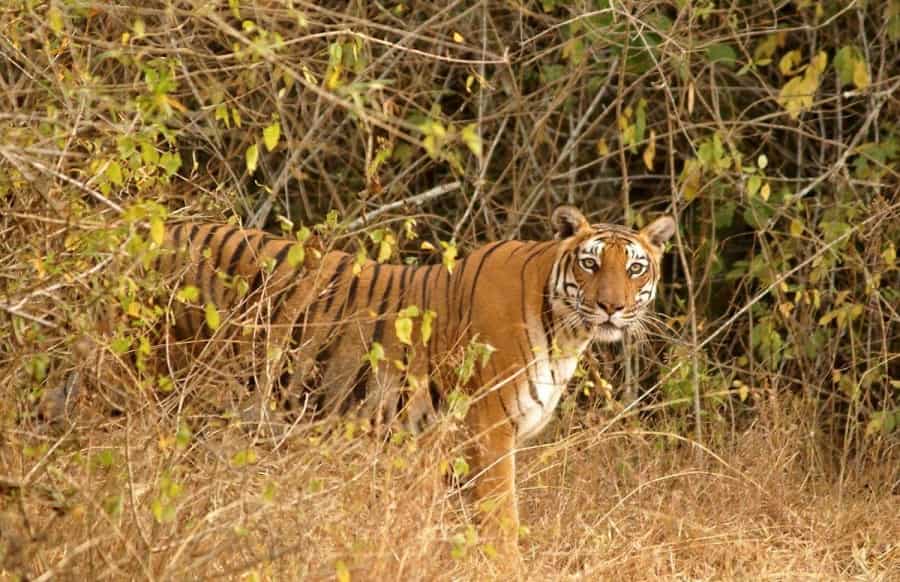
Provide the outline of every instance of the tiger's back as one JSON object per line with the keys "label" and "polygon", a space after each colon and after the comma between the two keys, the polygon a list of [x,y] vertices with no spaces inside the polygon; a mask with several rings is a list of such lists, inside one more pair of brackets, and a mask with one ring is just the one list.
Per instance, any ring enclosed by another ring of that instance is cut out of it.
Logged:
{"label": "tiger's back", "polygon": [[[257,359],[248,369],[260,375],[272,353],[286,353],[292,368],[289,379],[282,373],[280,380],[295,397],[309,397],[318,411],[344,411],[356,405],[385,425],[402,418],[407,429],[417,433],[436,417],[448,392],[453,387],[487,386],[535,359],[535,354],[552,349],[545,335],[527,333],[529,314],[539,312],[544,298],[540,285],[528,285],[526,276],[543,278],[541,273],[555,257],[557,242],[504,241],[481,248],[449,270],[442,265],[414,266],[385,265],[370,260],[358,265],[354,256],[340,251],[321,252],[315,247],[303,249],[301,262],[287,260],[299,243],[259,231],[224,225],[187,223],[168,227],[158,270],[172,278],[173,287],[195,286],[200,296],[196,306],[175,303],[172,334],[177,340],[201,347],[212,337],[227,338],[242,356]],[[473,378],[460,385],[457,369],[462,350],[475,339],[497,350],[485,370],[473,370]],[[222,318],[220,326],[211,330],[206,313],[211,305]],[[408,337],[397,337],[398,317],[410,322]],[[518,277],[518,292],[513,297],[508,288],[511,277]],[[552,412],[554,396],[546,395],[546,409]],[[532,384],[529,394],[539,400],[538,388]]]}

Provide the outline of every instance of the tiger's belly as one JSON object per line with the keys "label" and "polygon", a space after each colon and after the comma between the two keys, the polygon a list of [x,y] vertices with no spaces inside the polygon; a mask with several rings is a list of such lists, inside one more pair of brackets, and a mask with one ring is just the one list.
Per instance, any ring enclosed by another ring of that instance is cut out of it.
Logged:
{"label": "tiger's belly", "polygon": [[531,390],[527,382],[518,382],[520,416],[518,420],[517,440],[521,443],[539,434],[553,416],[560,399],[577,366],[578,357],[539,359],[528,371],[529,378],[533,383],[538,402],[534,398]]}

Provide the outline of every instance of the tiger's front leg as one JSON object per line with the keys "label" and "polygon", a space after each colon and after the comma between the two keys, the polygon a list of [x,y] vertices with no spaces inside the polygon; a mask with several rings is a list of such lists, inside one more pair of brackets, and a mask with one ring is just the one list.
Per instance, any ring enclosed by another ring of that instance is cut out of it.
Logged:
{"label": "tiger's front leg", "polygon": [[480,513],[482,533],[487,542],[495,548],[502,559],[516,563],[520,557],[518,543],[519,522],[515,486],[515,458],[516,428],[503,411],[500,393],[496,390],[484,398],[470,410],[467,419],[474,441],[472,454],[476,479],[474,492],[476,505]]}

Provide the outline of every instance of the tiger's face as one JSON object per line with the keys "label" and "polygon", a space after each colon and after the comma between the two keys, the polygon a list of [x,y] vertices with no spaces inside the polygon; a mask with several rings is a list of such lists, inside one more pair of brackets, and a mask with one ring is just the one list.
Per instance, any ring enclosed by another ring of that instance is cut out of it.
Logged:
{"label": "tiger's face", "polygon": [[558,236],[567,240],[567,248],[559,262],[554,281],[555,310],[571,326],[579,325],[595,339],[605,342],[619,341],[627,329],[638,327],[652,305],[660,275],[659,263],[665,244],[674,233],[676,224],[671,216],[662,216],[638,232],[616,225],[599,224],[591,225],[578,210],[563,205],[554,212],[553,221]]}

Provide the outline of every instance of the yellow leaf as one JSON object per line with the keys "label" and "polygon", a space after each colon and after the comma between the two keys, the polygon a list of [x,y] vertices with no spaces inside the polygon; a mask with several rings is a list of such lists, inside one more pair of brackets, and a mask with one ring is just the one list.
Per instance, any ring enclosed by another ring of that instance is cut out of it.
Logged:
{"label": "yellow leaf", "polygon": [[278,143],[281,130],[279,121],[277,119],[271,124],[263,129],[263,138],[266,148],[270,151],[274,150]]}
{"label": "yellow leaf", "polygon": [[157,217],[153,217],[150,222],[150,236],[152,241],[158,245],[162,245],[164,238],[165,228],[163,220]]}
{"label": "yellow leaf", "polygon": [[865,61],[855,61],[853,68],[853,82],[858,89],[864,89],[868,87],[870,83],[870,78]]}
{"label": "yellow leaf", "polygon": [[411,318],[407,317],[398,317],[395,321],[395,332],[398,339],[401,343],[408,345],[412,345],[412,341],[411,337],[413,329],[413,322]]}
{"label": "yellow leaf", "polygon": [[104,172],[110,183],[121,186],[124,182],[123,174],[121,165],[115,161],[111,161],[107,166]]}
{"label": "yellow leaf", "polygon": [[780,105],[782,105],[792,119],[797,119],[802,112],[810,108],[813,104],[813,97],[815,92],[818,87],[818,81],[816,77],[811,77],[804,76],[800,77],[796,77],[787,82],[782,88],[777,99]]}
{"label": "yellow leaf", "polygon": [[896,248],[894,243],[889,242],[881,254],[881,256],[884,261],[889,268],[894,266],[897,254],[896,253]]}
{"label": "yellow leaf", "polygon": [[759,194],[764,201],[768,201],[771,191],[769,183],[764,183],[760,189]]}
{"label": "yellow leaf", "polygon": [[596,145],[597,153],[601,156],[605,156],[609,155],[610,150],[606,140],[601,138]]}
{"label": "yellow leaf", "polygon": [[650,131],[649,143],[645,150],[643,154],[643,160],[645,165],[648,170],[653,171],[653,164],[655,156],[656,149],[655,140],[656,137],[655,130]]}
{"label": "yellow leaf", "polygon": [[305,256],[305,251],[304,247],[301,243],[293,244],[288,252],[287,259],[288,264],[291,268],[295,268],[304,262]]}
{"label": "yellow leaf", "polygon": [[472,153],[480,158],[483,149],[481,136],[478,133],[478,128],[476,122],[465,126],[462,130],[460,135],[462,140]]}
{"label": "yellow leaf", "polygon": [[434,245],[427,241],[423,241],[420,245],[420,249],[423,250],[433,250],[435,249]]}
{"label": "yellow leaf", "polygon": [[42,258],[37,257],[32,259],[32,264],[37,272],[39,279],[43,279],[46,275],[46,271],[43,260]]}
{"label": "yellow leaf", "polygon": [[390,259],[393,253],[393,247],[396,240],[392,234],[386,233],[380,243],[377,258],[376,257],[377,262],[382,263]]}
{"label": "yellow leaf", "polygon": [[252,144],[254,145],[249,146],[245,154],[246,161],[246,165],[248,172],[252,174],[257,168],[259,153],[257,144]]}
{"label": "yellow leaf", "polygon": [[700,183],[702,172],[701,165],[699,161],[695,159],[688,159],[685,164],[681,174],[682,190],[685,202],[689,202],[696,198],[699,192],[701,184]]}
{"label": "yellow leaf", "polygon": [[212,331],[216,330],[220,327],[221,323],[220,315],[217,310],[214,304],[208,301],[205,306],[205,319],[208,326]]}
{"label": "yellow leaf", "polygon": [[778,39],[777,35],[773,34],[768,36],[755,47],[753,54],[754,61],[760,65],[759,61],[769,60],[773,57],[778,44]]}
{"label": "yellow leaf", "polygon": [[782,56],[779,62],[779,70],[783,76],[792,75],[800,72],[803,68],[795,69],[802,61],[802,54],[800,50],[792,50]]}
{"label": "yellow leaf", "polygon": [[422,342],[426,346],[432,334],[433,328],[433,322],[436,316],[436,312],[432,310],[425,310],[422,316],[421,330]]}
{"label": "yellow leaf", "polygon": [[455,266],[457,254],[458,251],[456,245],[451,243],[444,243],[442,240],[442,246],[444,246],[444,250],[442,254],[442,263],[447,269],[451,274]]}
{"label": "yellow leaf", "polygon": [[165,99],[166,103],[173,108],[181,112],[186,112],[188,108],[175,98],[166,94]]}
{"label": "yellow leaf", "polygon": [[338,560],[335,565],[336,575],[337,582],[351,582],[351,576],[349,570],[346,565],[343,561]]}
{"label": "yellow leaf", "polygon": [[464,37],[458,32],[453,31],[453,38],[454,42],[459,43],[464,43]]}
{"label": "yellow leaf", "polygon": [[802,222],[798,220],[793,219],[790,224],[790,235],[795,238],[799,237],[803,232],[804,227]]}
{"label": "yellow leaf", "polygon": [[58,36],[61,34],[64,26],[63,16],[58,7],[52,6],[47,14],[50,27],[54,34]]}
{"label": "yellow leaf", "polygon": [[818,76],[827,69],[828,57],[826,51],[820,51],[811,59],[806,74],[807,76],[812,75]]}
{"label": "yellow leaf", "polygon": [[341,86],[342,83],[341,78],[343,67],[339,64],[334,66],[330,73],[326,76],[326,87],[330,90],[334,90]]}
{"label": "yellow leaf", "polygon": [[196,302],[199,298],[199,289],[192,285],[188,285],[180,289],[176,294],[176,299],[183,303],[191,303]]}

